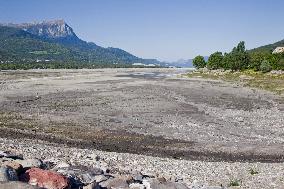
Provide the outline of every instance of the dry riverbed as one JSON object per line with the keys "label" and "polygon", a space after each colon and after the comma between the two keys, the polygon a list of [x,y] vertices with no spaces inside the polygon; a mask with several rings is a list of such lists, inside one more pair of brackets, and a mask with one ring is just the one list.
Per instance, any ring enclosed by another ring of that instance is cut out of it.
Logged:
{"label": "dry riverbed", "polygon": [[[164,166],[164,171],[171,170],[172,174],[188,174],[187,183],[200,181],[206,185],[227,186],[229,182],[237,179],[243,188],[280,188],[283,182],[284,156],[284,103],[282,97],[273,93],[251,88],[245,87],[240,84],[226,82],[209,78],[194,77],[190,78],[179,76],[187,71],[182,69],[104,69],[100,70],[41,70],[19,71],[0,71],[0,136],[5,141],[17,138],[20,142],[29,139],[64,144],[65,148],[97,150],[124,153],[134,153],[142,155],[159,156],[160,158],[145,156],[130,156],[138,161],[136,166],[143,166],[146,161],[140,165],[139,158],[152,158],[159,165]],[[187,170],[167,168],[170,163]],[[24,151],[28,147],[22,145],[14,148]],[[2,148],[7,148],[10,142],[2,142]],[[250,169],[257,169],[258,174],[250,174]],[[133,161],[127,154],[126,162]],[[45,148],[45,146],[39,147],[35,145],[35,149]],[[182,160],[163,159],[173,158]]]}

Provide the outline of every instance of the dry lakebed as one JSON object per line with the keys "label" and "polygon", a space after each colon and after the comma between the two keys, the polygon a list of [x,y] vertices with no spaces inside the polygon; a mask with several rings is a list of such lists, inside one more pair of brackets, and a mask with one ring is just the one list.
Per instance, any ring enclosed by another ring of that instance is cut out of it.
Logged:
{"label": "dry lakebed", "polygon": [[282,96],[253,88],[244,87],[240,84],[208,79],[183,77],[182,74],[191,71],[186,69],[135,68],[131,69],[53,70],[0,71],[0,138],[1,150],[10,150],[17,151],[28,157],[31,156],[43,159],[58,158],[88,166],[93,163],[83,159],[90,154],[98,154],[108,162],[114,162],[116,169],[126,170],[132,169],[151,173],[155,172],[166,177],[172,177],[184,183],[190,188],[236,187],[232,182],[239,182],[237,188],[284,188],[284,101]]}

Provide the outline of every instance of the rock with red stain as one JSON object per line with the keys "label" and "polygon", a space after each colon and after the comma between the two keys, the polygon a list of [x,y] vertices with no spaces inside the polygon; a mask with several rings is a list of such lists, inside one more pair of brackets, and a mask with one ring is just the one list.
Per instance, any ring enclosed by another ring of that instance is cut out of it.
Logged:
{"label": "rock with red stain", "polygon": [[25,182],[27,182],[32,185],[37,186],[42,188],[51,189],[70,189],[71,187],[68,178],[67,178],[60,174],[52,171],[44,170],[37,168],[32,168],[28,170],[20,177],[20,179]]}

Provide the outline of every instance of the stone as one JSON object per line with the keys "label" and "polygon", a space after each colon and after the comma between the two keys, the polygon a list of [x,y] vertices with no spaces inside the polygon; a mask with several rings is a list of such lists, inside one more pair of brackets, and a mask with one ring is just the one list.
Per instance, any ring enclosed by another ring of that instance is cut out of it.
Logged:
{"label": "stone", "polygon": [[0,158],[5,157],[9,156],[8,155],[8,153],[4,151],[0,151]]}
{"label": "stone", "polygon": [[22,172],[23,170],[23,169],[22,165],[15,161],[6,161],[1,165],[8,167],[9,167],[15,170],[18,174]]}
{"label": "stone", "polygon": [[15,160],[16,162],[22,165],[24,169],[31,168],[41,168],[43,164],[43,162],[41,160],[37,159],[26,159],[24,160]]}
{"label": "stone", "polygon": [[44,188],[49,189],[70,189],[70,183],[68,179],[64,176],[58,173],[52,171],[39,169],[40,168],[32,168],[28,170],[21,176],[21,180],[25,182],[28,182],[29,184]]}
{"label": "stone", "polygon": [[96,175],[94,178],[97,183],[98,183],[108,180],[108,179],[109,178],[104,175]]}
{"label": "stone", "polygon": [[18,177],[16,171],[13,169],[9,167],[0,167],[0,182],[14,181],[18,181]]}
{"label": "stone", "polygon": [[38,187],[30,185],[29,184],[17,181],[11,181],[13,182],[8,182],[0,183],[0,189],[39,189]]}
{"label": "stone", "polygon": [[166,182],[162,183],[155,179],[154,179],[150,182],[151,188],[152,189],[190,189],[185,185],[180,183],[172,182]]}
{"label": "stone", "polygon": [[86,185],[88,186],[83,186],[83,189],[100,189],[102,188],[98,185],[99,184],[95,182],[93,183]]}
{"label": "stone", "polygon": [[132,189],[145,189],[146,187],[142,184],[137,183],[133,183],[129,185],[129,188]]}
{"label": "stone", "polygon": [[0,158],[6,157],[4,158],[18,159],[23,159],[23,156],[21,155],[17,155],[13,154],[10,152],[4,151],[0,151]]}
{"label": "stone", "polygon": [[57,165],[55,163],[48,161],[44,161],[42,167],[40,168],[50,170],[55,169],[53,168]]}
{"label": "stone", "polygon": [[238,77],[242,80],[250,80],[254,79],[254,77],[246,75],[241,75]]}
{"label": "stone", "polygon": [[97,168],[91,168],[83,166],[69,166],[71,167],[67,167],[54,169],[52,170],[55,170],[60,173],[64,175],[72,178],[75,180],[79,179],[82,183],[87,184],[94,182],[96,180],[96,176],[98,175],[102,175],[104,173],[101,169]]}
{"label": "stone", "polygon": [[62,168],[67,168],[71,166],[70,164],[64,161],[63,161],[61,162],[60,162],[57,164],[56,165],[53,169],[56,170]]}
{"label": "stone", "polygon": [[133,177],[134,181],[137,182],[142,183],[143,179],[143,175],[139,174],[135,174]]}
{"label": "stone", "polygon": [[122,175],[108,180],[106,181],[104,181],[99,184],[102,188],[113,189],[118,189],[129,188],[129,184],[133,182],[133,180],[132,176],[128,175]]}

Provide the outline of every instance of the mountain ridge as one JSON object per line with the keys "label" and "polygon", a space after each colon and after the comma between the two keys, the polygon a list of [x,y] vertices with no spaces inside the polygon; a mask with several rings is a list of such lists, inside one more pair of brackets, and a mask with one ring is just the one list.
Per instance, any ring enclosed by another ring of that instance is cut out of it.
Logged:
{"label": "mountain ridge", "polygon": [[261,46],[256,48],[250,49],[249,52],[259,52],[272,53],[275,48],[278,47],[284,47],[284,39],[283,39],[279,41],[277,41],[277,42],[266,45]]}
{"label": "mountain ridge", "polygon": [[[0,24],[0,52],[6,56],[16,57],[19,59],[31,60],[48,59],[59,61],[77,61],[97,63],[118,64],[116,63],[129,64],[138,63],[151,64],[161,64],[157,59],[143,59],[129,53],[119,48],[109,47],[105,48],[97,45],[93,42],[87,42],[79,38],[70,26],[63,20],[51,20],[53,21],[48,21],[29,23],[13,24],[15,23]],[[25,48],[19,49],[17,46],[22,46]],[[0,59],[3,59],[3,55],[0,54]]]}

